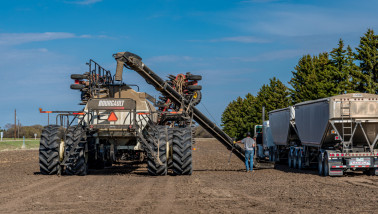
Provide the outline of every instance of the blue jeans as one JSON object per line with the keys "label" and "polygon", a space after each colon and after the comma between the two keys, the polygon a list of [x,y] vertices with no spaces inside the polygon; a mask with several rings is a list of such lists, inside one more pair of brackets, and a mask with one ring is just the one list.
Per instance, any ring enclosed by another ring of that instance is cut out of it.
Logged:
{"label": "blue jeans", "polygon": [[[253,162],[254,154],[253,150],[245,150],[245,159],[246,171],[249,171],[250,168],[250,171],[253,171]],[[250,159],[250,165],[249,165],[248,161],[249,162]]]}

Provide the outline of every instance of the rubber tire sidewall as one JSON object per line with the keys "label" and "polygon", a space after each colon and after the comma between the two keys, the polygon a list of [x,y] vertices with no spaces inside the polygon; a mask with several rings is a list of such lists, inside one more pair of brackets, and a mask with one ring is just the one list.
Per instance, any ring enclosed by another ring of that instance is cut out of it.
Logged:
{"label": "rubber tire sidewall", "polygon": [[323,165],[322,154],[321,152],[318,156],[318,175],[323,176],[323,168],[324,170]]}
{"label": "rubber tire sidewall", "polygon": [[329,169],[330,171],[329,166],[328,162],[329,164],[328,154],[326,153],[324,153],[323,170],[323,175],[325,176],[329,176]]}

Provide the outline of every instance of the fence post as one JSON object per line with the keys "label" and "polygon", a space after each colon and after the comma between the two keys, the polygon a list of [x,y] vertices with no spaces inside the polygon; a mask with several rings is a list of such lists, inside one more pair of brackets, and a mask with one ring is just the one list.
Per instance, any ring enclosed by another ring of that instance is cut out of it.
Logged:
{"label": "fence post", "polygon": [[23,142],[22,149],[25,149],[26,148],[25,141],[25,136],[23,136]]}

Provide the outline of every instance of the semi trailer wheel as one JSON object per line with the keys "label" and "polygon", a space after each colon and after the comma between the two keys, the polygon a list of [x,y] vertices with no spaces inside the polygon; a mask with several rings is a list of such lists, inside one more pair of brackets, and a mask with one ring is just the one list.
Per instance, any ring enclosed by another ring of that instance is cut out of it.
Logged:
{"label": "semi trailer wheel", "polygon": [[299,150],[298,153],[298,169],[301,169],[299,170],[303,169],[304,159],[303,151],[301,150]]}
{"label": "semi trailer wheel", "polygon": [[368,169],[368,170],[367,174],[371,176],[377,176],[378,174],[378,169],[376,168],[372,168]]}
{"label": "semi trailer wheel", "polygon": [[323,174],[323,162],[322,153],[320,153],[318,157],[318,175],[322,176]]}
{"label": "semi trailer wheel", "polygon": [[289,168],[290,168],[294,167],[292,165],[292,153],[291,148],[288,153],[288,164]]}
{"label": "semi trailer wheel", "polygon": [[[77,175],[82,176],[87,175],[88,167],[87,163],[88,161],[88,148],[86,148],[87,144],[86,139],[86,134],[84,129],[80,126],[71,126],[68,130],[66,136],[66,155],[68,156],[66,170],[65,169],[66,174],[71,175]],[[76,148],[73,148],[73,151],[70,155],[71,148],[77,143],[78,143]]]}
{"label": "semi trailer wheel", "polygon": [[59,153],[60,149],[60,145],[62,142],[64,133],[63,128],[57,125],[50,125],[45,127],[42,131],[39,150],[39,158],[40,172],[45,175],[57,174],[59,170],[60,166],[60,157]]}
{"label": "semi trailer wheel", "polygon": [[298,160],[298,151],[295,149],[293,153],[293,159],[292,157],[293,161],[293,167],[294,169],[298,168],[298,164],[297,166]]}
{"label": "semi trailer wheel", "polygon": [[326,153],[324,153],[323,169],[323,171],[324,176],[329,176],[329,172],[330,168],[329,170],[328,158],[328,154]]}
{"label": "semi trailer wheel", "polygon": [[191,175],[192,173],[192,132],[190,127],[186,127],[188,128],[179,128],[174,132],[173,139],[173,168],[172,168],[174,175]]}
{"label": "semi trailer wheel", "polygon": [[148,172],[150,175],[157,176],[162,176],[167,174],[167,138],[166,127],[164,126],[157,126],[152,128],[149,132],[149,136],[148,140],[153,149],[154,152],[156,156],[156,158],[153,157],[152,154],[148,154],[147,159],[147,166]]}

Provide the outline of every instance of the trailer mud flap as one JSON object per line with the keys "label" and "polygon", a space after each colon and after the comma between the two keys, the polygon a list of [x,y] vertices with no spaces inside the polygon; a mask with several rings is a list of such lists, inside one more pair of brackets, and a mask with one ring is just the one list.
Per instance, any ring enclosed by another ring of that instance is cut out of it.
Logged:
{"label": "trailer mud flap", "polygon": [[343,169],[330,169],[329,174],[329,176],[343,176]]}

